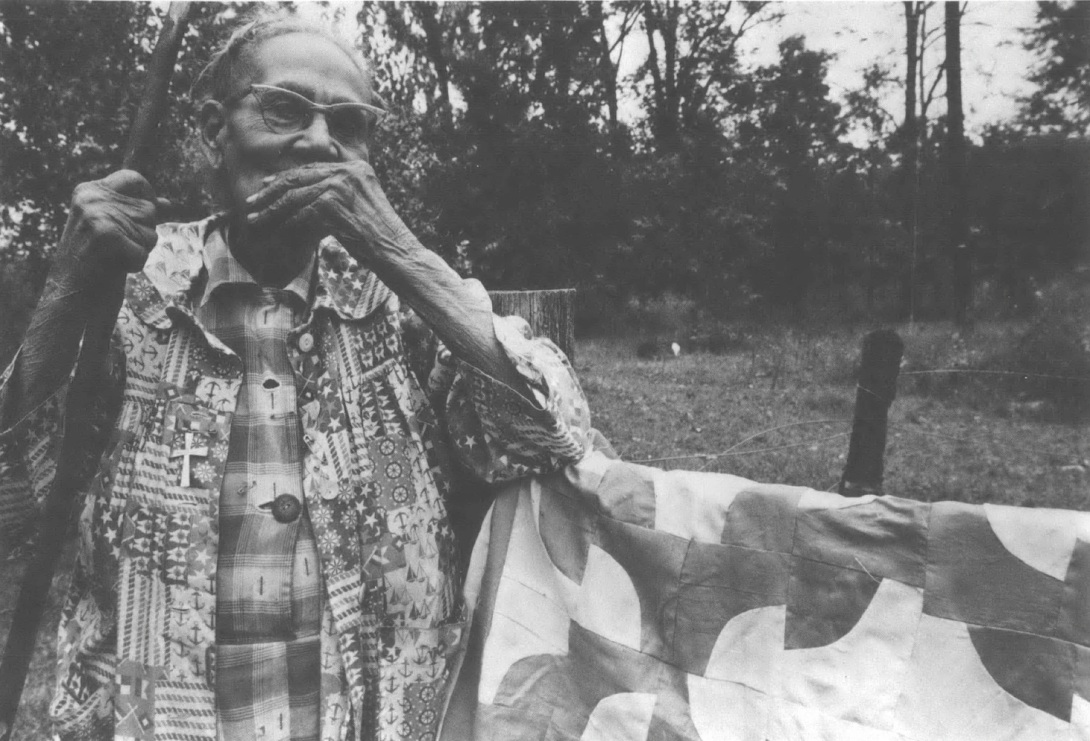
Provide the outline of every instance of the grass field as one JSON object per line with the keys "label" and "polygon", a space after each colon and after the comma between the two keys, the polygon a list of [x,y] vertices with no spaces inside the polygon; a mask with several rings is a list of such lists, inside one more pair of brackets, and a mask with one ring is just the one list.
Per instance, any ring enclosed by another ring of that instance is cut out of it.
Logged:
{"label": "grass field", "polygon": [[[835,489],[845,462],[855,395],[855,374],[863,331],[766,328],[746,333],[730,353],[718,355],[687,352],[647,360],[636,358],[637,338],[586,340],[576,346],[576,368],[590,401],[594,423],[626,460],[664,467],[727,472],[752,479]],[[898,328],[907,346],[898,395],[891,408],[885,483],[885,493],[927,501],[954,500],[1090,510],[1090,424],[1052,421],[1063,416],[1063,399],[1042,401],[1008,384],[1003,375],[925,373],[933,369],[987,367],[1026,327],[1009,323],[981,325],[964,337],[945,324]],[[45,711],[53,680],[51,660],[59,598],[55,592],[50,625],[41,638],[15,739],[45,739]],[[0,562],[0,591],[9,601],[0,611],[0,634],[5,634],[23,564]]]}
{"label": "grass field", "polygon": [[[747,339],[744,346],[729,354],[681,353],[648,360],[637,359],[635,339],[588,340],[578,345],[576,367],[591,404],[593,422],[626,460],[664,467],[726,472],[758,480],[835,489],[844,467],[856,391],[855,378],[863,332],[840,331],[769,330]],[[959,337],[948,324],[899,328],[906,347],[899,393],[891,408],[886,458],[885,493],[927,501],[954,500],[1090,510],[1090,426],[1050,421],[1063,412],[1050,403],[1013,393],[1002,375],[922,374],[924,370],[974,367],[995,356],[1020,328],[1007,323],[978,327],[968,338]]]}

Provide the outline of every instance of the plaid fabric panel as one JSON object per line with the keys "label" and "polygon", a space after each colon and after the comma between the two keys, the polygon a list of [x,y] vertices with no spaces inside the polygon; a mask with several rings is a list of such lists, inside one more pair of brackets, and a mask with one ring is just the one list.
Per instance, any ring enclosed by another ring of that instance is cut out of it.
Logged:
{"label": "plaid fabric panel", "polygon": [[220,645],[217,651],[217,702],[220,739],[254,739],[273,741],[317,741],[319,722],[318,712],[320,665],[319,636],[315,635],[290,641],[236,645]]}
{"label": "plaid fabric panel", "polygon": [[226,468],[220,498],[220,541],[217,577],[217,637],[216,692],[221,736],[233,739],[317,739],[319,727],[320,657],[319,634],[321,624],[319,565],[316,546],[306,511],[293,523],[279,523],[267,506],[279,495],[290,494],[302,501],[303,458],[297,409],[296,387],[287,347],[289,331],[299,323],[306,298],[307,278],[302,275],[284,290],[259,288],[221,243],[209,242],[209,280],[197,318],[243,360],[244,376],[231,429]]}
{"label": "plaid fabric panel", "polygon": [[[440,494],[447,490],[435,443],[445,421],[426,407],[423,394],[405,369],[394,295],[334,242],[324,243],[318,266],[281,291],[262,291],[229,256],[216,218],[193,224],[160,226],[160,242],[141,274],[131,276],[118,326],[129,371],[120,426],[127,433],[104,463],[110,474],[83,509],[81,557],[60,633],[60,683],[50,714],[63,738],[154,737],[159,741],[250,738],[432,738],[464,630],[462,603],[455,601],[456,565]],[[534,400],[494,398],[483,376],[465,382],[465,370],[455,360],[437,400],[449,419],[462,410],[450,396],[472,399],[470,421],[454,429],[464,450],[496,452],[502,459],[485,467],[501,475],[544,467],[570,450],[581,451],[578,420],[559,425],[550,416],[582,410],[581,396],[565,404],[568,369],[555,362],[538,369],[536,353],[515,347],[501,334],[501,341],[534,392]],[[0,437],[0,470],[19,480],[0,488],[0,520],[17,518],[52,477],[50,403],[42,414]],[[296,525],[283,526],[258,505],[305,488],[306,508]],[[493,430],[514,432],[509,450],[493,446]],[[301,353],[294,343],[305,332],[317,341],[314,352]],[[507,418],[535,421],[527,440]],[[307,301],[315,320],[297,326]],[[477,415],[491,410],[501,418],[490,426]],[[328,599],[319,596],[319,560]],[[455,375],[464,380],[448,394]]]}

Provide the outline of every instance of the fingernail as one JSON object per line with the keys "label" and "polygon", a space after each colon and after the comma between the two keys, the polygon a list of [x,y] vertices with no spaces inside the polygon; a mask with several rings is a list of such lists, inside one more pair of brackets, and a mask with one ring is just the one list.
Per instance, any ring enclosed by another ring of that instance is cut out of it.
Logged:
{"label": "fingernail", "polygon": [[276,177],[276,175],[271,175],[264,177],[262,183],[268,183],[273,181]]}
{"label": "fingernail", "polygon": [[258,215],[257,213],[251,213],[247,215],[247,220],[248,222],[252,222],[256,220]]}
{"label": "fingernail", "polygon": [[257,199],[258,195],[259,194],[255,193],[245,199],[246,203],[252,203]]}

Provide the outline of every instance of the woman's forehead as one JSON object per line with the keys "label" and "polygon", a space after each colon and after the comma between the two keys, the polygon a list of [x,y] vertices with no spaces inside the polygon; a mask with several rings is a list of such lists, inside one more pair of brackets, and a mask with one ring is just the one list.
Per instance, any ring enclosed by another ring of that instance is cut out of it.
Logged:
{"label": "woman's forehead", "polygon": [[369,102],[373,96],[368,80],[360,66],[335,42],[316,33],[295,32],[263,40],[248,51],[246,63],[247,84],[268,84],[290,89],[320,103],[345,102]]}

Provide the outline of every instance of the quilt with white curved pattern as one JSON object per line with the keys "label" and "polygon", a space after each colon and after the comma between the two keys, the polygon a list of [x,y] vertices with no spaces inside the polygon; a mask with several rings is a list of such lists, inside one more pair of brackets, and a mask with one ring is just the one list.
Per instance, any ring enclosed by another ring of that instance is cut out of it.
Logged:
{"label": "quilt with white curved pattern", "polygon": [[481,530],[466,591],[476,606],[473,636],[444,728],[443,739],[626,741],[685,739],[708,741],[970,741],[1090,739],[1090,513],[873,497],[853,499],[804,488],[762,484],[727,475],[653,469],[593,454],[560,474],[520,482],[501,495]]}

